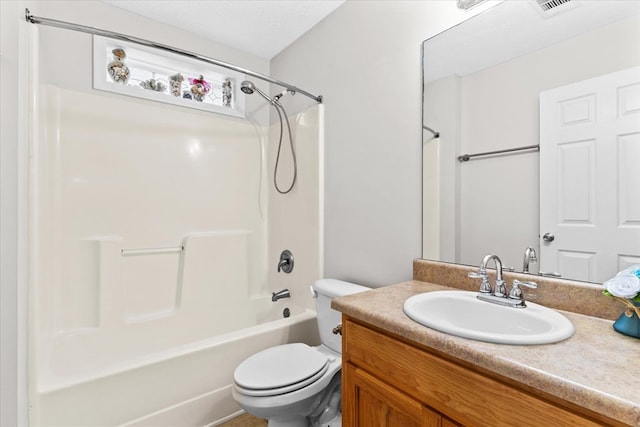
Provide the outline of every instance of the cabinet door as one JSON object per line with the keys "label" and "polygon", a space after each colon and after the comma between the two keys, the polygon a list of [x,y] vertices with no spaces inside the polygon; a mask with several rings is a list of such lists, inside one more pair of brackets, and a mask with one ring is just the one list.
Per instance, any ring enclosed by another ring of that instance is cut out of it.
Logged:
{"label": "cabinet door", "polygon": [[343,421],[345,427],[440,427],[440,415],[430,410],[417,401],[394,388],[352,365],[347,363],[344,369],[344,395],[343,406],[350,409],[343,411],[343,415],[349,414]]}
{"label": "cabinet door", "polygon": [[462,425],[447,418],[443,417],[442,418],[441,427],[463,427]]}

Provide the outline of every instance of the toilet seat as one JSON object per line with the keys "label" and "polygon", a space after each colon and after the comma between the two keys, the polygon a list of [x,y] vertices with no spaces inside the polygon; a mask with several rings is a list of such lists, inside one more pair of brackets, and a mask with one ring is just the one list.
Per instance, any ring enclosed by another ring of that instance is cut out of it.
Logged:
{"label": "toilet seat", "polygon": [[248,389],[240,386],[236,383],[235,385],[237,390],[241,393],[247,396],[263,397],[279,395],[289,393],[305,387],[315,382],[325,374],[328,369],[328,365],[324,365],[326,366],[313,376],[299,382],[284,387],[269,389]]}
{"label": "toilet seat", "polygon": [[248,396],[272,396],[292,392],[313,383],[323,376],[328,369],[330,360],[328,356],[303,343],[295,343],[277,346],[262,351],[253,355],[238,366],[234,373],[234,379],[235,385],[239,392]]}

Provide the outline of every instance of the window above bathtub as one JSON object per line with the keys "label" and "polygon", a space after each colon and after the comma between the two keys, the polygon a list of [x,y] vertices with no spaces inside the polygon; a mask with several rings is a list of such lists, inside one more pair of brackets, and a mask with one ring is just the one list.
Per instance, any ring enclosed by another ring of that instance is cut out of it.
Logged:
{"label": "window above bathtub", "polygon": [[122,41],[93,35],[93,88],[129,96],[238,117],[245,118],[245,99],[239,93],[240,83],[244,78],[243,74],[194,59],[161,50]]}

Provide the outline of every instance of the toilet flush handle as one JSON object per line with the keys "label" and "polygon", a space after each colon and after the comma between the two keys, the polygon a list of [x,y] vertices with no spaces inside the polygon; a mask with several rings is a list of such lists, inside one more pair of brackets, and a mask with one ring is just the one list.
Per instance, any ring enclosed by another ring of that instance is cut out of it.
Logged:
{"label": "toilet flush handle", "polygon": [[332,333],[336,335],[342,335],[342,324],[338,324],[337,326],[333,328]]}

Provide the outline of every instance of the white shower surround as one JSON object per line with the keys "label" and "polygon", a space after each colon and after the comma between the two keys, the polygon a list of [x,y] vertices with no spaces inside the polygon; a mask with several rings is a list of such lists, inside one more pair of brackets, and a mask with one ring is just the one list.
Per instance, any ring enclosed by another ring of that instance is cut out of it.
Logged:
{"label": "white shower surround", "polygon": [[[233,369],[247,356],[267,347],[297,340],[315,344],[318,340],[308,285],[321,276],[323,108],[320,104],[291,117],[299,163],[298,182],[293,192],[285,196],[274,193],[271,174],[277,141],[268,138],[278,133],[254,122],[93,91],[76,82],[71,88],[58,78],[51,62],[44,59],[41,70],[42,84],[36,84],[37,106],[32,114],[38,130],[32,144],[30,294],[30,421],[35,425],[168,425],[179,419],[181,425],[203,425],[221,420],[240,410],[229,394]],[[275,274],[278,255],[285,245],[296,254],[296,267],[291,275]],[[123,249],[185,248],[176,252],[123,256]],[[273,304],[269,294],[286,286],[293,298]],[[44,40],[41,31],[40,48],[55,49],[56,38]],[[292,318],[277,320],[285,306],[292,308]],[[288,159],[281,166],[286,172]]]}

